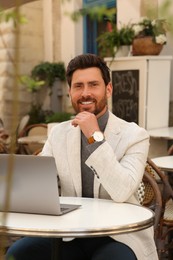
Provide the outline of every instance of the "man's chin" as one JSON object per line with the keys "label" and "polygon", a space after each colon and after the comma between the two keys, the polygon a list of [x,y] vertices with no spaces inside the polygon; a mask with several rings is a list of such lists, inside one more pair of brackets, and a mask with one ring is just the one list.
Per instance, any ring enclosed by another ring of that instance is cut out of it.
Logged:
{"label": "man's chin", "polygon": [[86,108],[81,108],[77,111],[82,112],[86,111],[94,114],[95,112],[96,111],[90,108],[84,107]]}
{"label": "man's chin", "polygon": [[99,113],[97,111],[88,109],[82,109],[84,110],[80,110],[80,112],[86,112],[84,111],[94,114],[96,117]]}

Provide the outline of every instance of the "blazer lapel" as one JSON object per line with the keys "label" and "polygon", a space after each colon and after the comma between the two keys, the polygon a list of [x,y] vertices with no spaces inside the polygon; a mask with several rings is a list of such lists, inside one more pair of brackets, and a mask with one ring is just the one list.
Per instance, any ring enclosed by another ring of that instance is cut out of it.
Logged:
{"label": "blazer lapel", "polygon": [[[104,133],[106,141],[107,141],[114,151],[116,151],[116,149],[121,138],[120,123],[117,117],[110,112],[109,113],[109,117],[108,122],[105,129]],[[100,182],[98,182],[97,178],[95,178],[94,185],[94,193],[95,197],[99,197],[100,187]]]}
{"label": "blazer lapel", "polygon": [[121,137],[120,124],[117,117],[110,112],[109,113],[109,117],[107,125],[105,129],[105,132],[104,132],[106,140],[112,147],[115,151],[115,149]]}
{"label": "blazer lapel", "polygon": [[72,178],[73,182],[76,192],[77,196],[81,196],[82,195],[81,178],[81,132],[79,127],[73,127],[69,132],[67,136],[67,161],[69,162],[69,166],[70,174]]}

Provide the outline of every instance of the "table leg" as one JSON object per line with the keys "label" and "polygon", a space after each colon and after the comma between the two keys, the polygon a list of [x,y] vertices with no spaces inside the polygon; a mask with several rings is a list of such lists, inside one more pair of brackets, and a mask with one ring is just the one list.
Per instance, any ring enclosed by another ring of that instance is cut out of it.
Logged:
{"label": "table leg", "polygon": [[53,238],[52,241],[52,253],[51,260],[60,260],[60,254],[61,248],[62,238]]}

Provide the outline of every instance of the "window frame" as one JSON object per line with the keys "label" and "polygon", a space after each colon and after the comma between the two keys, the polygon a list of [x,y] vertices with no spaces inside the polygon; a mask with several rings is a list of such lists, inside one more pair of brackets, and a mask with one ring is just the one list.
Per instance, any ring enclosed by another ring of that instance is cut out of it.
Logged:
{"label": "window frame", "polygon": [[[91,53],[98,54],[97,51],[97,44],[96,39],[98,35],[97,34],[98,25],[97,21],[91,20],[88,16],[84,16],[83,21],[83,52],[86,53]],[[99,5],[106,5],[107,8],[111,8],[116,6],[116,0],[83,0],[83,7],[93,7]],[[92,38],[88,38],[88,30],[90,29],[90,33],[92,34]],[[90,28],[89,27],[90,24]]]}

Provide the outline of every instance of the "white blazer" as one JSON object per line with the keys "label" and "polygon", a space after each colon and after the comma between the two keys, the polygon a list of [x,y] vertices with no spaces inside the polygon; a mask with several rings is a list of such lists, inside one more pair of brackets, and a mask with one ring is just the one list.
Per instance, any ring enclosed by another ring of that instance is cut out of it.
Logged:
{"label": "white blazer", "polygon": [[[134,123],[129,123],[117,117],[110,112],[109,113],[109,119],[104,133],[106,141],[95,150],[89,157],[85,163],[92,169],[94,176],[94,197],[101,198],[111,199],[117,202],[127,202],[139,204],[136,194],[136,191],[142,179],[149,146],[149,137],[147,132]],[[60,180],[61,190],[61,196],[82,196],[81,175],[81,132],[79,127],[75,127],[71,125],[71,121],[66,121],[53,127],[43,148],[41,155],[53,156],[55,159]],[[145,230],[126,234],[111,236],[116,240],[128,245],[133,250],[136,255],[138,260],[157,260],[158,258],[153,236],[153,229],[152,227]]]}

